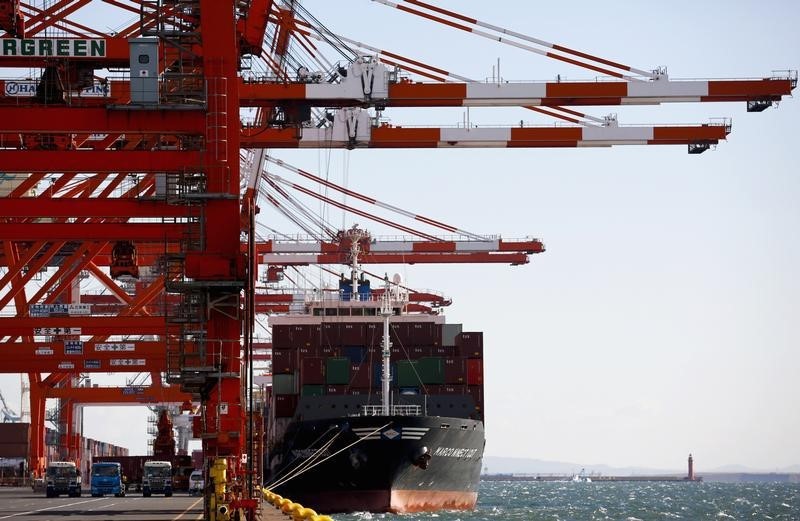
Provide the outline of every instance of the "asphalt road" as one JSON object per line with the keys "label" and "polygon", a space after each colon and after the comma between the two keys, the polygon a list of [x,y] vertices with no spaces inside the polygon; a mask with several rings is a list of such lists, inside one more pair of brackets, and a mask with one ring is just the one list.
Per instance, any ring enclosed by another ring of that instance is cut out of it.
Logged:
{"label": "asphalt road", "polygon": [[0,488],[0,521],[9,519],[14,520],[37,521],[93,520],[98,521],[110,519],[124,521],[186,521],[203,519],[202,502],[201,498],[183,493],[177,493],[171,497],[155,496],[144,498],[139,494],[130,494],[122,498],[111,496],[100,498],[93,498],[87,493],[77,499],[63,496],[56,498],[46,498],[43,492],[34,494],[30,488]]}

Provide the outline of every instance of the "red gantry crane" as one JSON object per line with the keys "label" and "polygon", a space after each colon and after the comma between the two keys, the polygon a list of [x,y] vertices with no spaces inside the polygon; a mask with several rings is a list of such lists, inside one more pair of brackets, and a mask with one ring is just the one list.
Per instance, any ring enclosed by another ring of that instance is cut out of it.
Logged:
{"label": "red gantry crane", "polygon": [[[597,118],[569,107],[734,101],[746,103],[749,112],[761,111],[791,94],[797,83],[796,71],[742,80],[674,80],[663,71],[636,68],[502,28],[421,1],[381,2],[391,8],[610,77],[610,81],[548,82],[477,82],[441,68],[332,33],[297,1],[249,0],[0,0],[0,277],[0,351],[6,357],[5,372],[28,372],[31,380],[31,471],[40,476],[44,468],[44,400],[57,397],[72,403],[124,403],[138,400],[119,389],[75,388],[78,373],[142,371],[152,374],[152,387],[143,394],[162,402],[202,402],[194,435],[201,437],[207,462],[227,467],[228,495],[214,494],[207,503],[209,519],[223,519],[219,506],[253,519],[258,508],[259,469],[254,462],[254,430],[242,366],[266,359],[268,344],[254,342],[255,313],[287,311],[293,296],[257,287],[258,265],[267,264],[267,278],[274,280],[300,264],[347,264],[349,235],[343,231],[314,235],[303,241],[256,237],[256,214],[264,201],[302,224],[292,193],[319,196],[300,181],[325,181],[266,153],[265,149],[320,148],[603,147],[621,145],[682,144],[697,154],[724,140],[732,128],[728,120],[694,125],[622,126],[615,117]],[[492,262],[522,264],[544,248],[536,238],[513,241],[473,235],[340,186],[321,183],[356,200],[450,234],[447,238],[400,224],[398,229],[417,239],[364,242],[359,263]],[[554,126],[510,125],[503,127],[406,127],[385,121],[383,111],[398,107],[465,107],[521,106],[575,124]],[[324,202],[386,226],[398,224],[327,197]],[[415,305],[444,305],[445,298],[418,292]],[[266,168],[267,163],[288,171],[289,180]]]}

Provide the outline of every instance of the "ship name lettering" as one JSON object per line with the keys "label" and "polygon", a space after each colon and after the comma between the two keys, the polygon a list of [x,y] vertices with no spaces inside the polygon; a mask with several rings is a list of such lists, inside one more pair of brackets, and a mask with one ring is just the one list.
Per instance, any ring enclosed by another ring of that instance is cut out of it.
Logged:
{"label": "ship name lettering", "polygon": [[433,455],[436,456],[448,457],[461,458],[470,458],[474,457],[477,453],[478,449],[455,448],[445,447],[439,447],[434,451]]}

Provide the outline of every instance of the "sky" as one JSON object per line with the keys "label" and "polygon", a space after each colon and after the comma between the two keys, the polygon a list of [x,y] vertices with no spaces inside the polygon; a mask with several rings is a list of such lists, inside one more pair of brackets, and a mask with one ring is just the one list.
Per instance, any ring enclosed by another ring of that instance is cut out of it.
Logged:
{"label": "sky", "polygon": [[[540,237],[548,249],[525,266],[463,265],[374,267],[380,271],[399,272],[410,287],[436,290],[454,298],[446,319],[485,334],[486,455],[681,470],[690,451],[698,471],[736,463],[765,471],[800,463],[800,353],[800,230],[800,179],[797,174],[799,101],[789,98],[776,110],[747,114],[744,104],[672,104],[644,107],[596,107],[585,110],[595,116],[617,113],[621,124],[702,123],[717,117],[733,117],[733,131],[726,142],[701,155],[688,155],[685,146],[562,149],[275,151],[275,155],[300,168],[321,173],[351,189],[476,233],[501,234],[505,238]],[[522,33],[648,70],[666,66],[672,78],[751,78],[800,67],[800,4],[789,1],[562,2],[558,4],[521,1],[473,2],[436,0],[435,4]],[[442,26],[366,0],[304,0],[303,5],[335,32],[478,80],[490,77],[499,57],[505,80],[593,79],[593,73]],[[145,451],[145,410],[93,408],[86,413],[86,435]],[[409,109],[384,111],[394,124],[454,125],[464,119],[464,109]],[[470,110],[470,121],[481,124],[552,123],[520,108]],[[18,377],[1,375],[0,388],[12,403],[18,403]],[[284,231],[291,229],[262,204],[261,222]],[[392,233],[348,215],[345,224],[360,223],[378,235]],[[341,213],[330,212],[332,222],[343,223]],[[141,435],[130,427],[142,423]]]}

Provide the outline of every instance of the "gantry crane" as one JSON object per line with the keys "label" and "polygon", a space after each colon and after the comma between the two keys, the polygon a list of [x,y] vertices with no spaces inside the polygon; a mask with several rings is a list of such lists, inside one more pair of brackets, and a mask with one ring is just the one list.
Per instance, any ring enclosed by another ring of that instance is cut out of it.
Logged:
{"label": "gantry crane", "polygon": [[[260,241],[254,233],[259,194],[279,209],[281,193],[304,187],[265,170],[265,163],[286,167],[262,149],[327,148],[602,147],[620,145],[682,144],[697,154],[724,140],[732,128],[727,120],[695,125],[620,126],[615,117],[597,118],[569,107],[732,101],[745,102],[749,111],[758,112],[791,94],[796,85],[797,73],[775,74],[755,80],[673,80],[662,70],[638,69],[502,28],[417,0],[382,4],[456,29],[503,42],[614,78],[610,81],[524,83],[480,82],[332,33],[297,1],[249,0],[63,0],[56,2],[0,0],[0,66],[4,70],[0,100],[0,242],[0,310],[13,309],[13,316],[0,316],[0,345],[9,362],[4,371],[31,373],[32,469],[43,470],[44,403],[49,396],[82,403],[92,400],[128,402],[124,389],[100,391],[72,386],[75,373],[133,369],[153,374],[152,395],[182,404],[190,397],[202,400],[204,415],[196,424],[207,457],[225,461],[240,493],[230,500],[215,495],[213,505],[246,510],[250,518],[258,505],[253,468],[242,463],[251,429],[242,392],[240,363],[253,361],[255,312],[284,310],[286,296],[255,291],[259,263],[276,272],[301,264],[347,263],[346,243],[319,236],[290,247],[277,238]],[[504,241],[498,237],[445,239],[426,233],[417,241],[369,244],[359,262],[505,262],[519,265],[544,248],[539,240]],[[382,119],[383,111],[398,107],[425,107],[520,106],[570,122],[574,126],[440,127],[404,127]],[[96,5],[137,20],[112,33],[91,26],[84,15]],[[80,277],[89,277],[105,294],[81,295]],[[32,79],[13,77],[20,66],[42,71]],[[346,62],[334,65],[324,54],[335,50]],[[292,175],[309,179],[308,173],[289,166]],[[129,335],[153,337],[127,341]]]}

